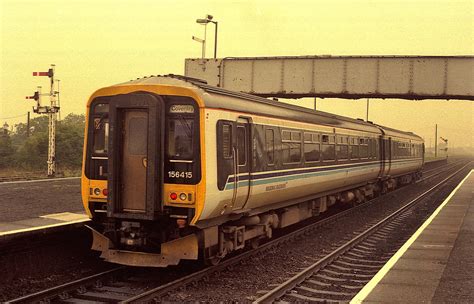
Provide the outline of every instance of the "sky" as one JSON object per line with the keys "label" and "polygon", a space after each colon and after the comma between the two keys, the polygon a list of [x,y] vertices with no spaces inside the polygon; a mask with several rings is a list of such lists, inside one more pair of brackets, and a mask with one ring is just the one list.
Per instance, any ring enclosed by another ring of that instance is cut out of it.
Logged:
{"label": "sky", "polygon": [[[10,126],[26,120],[26,113],[33,105],[32,100],[25,100],[25,96],[32,95],[38,85],[43,86],[43,93],[48,87],[48,77],[32,77],[33,71],[46,71],[53,62],[56,66],[56,77],[61,80],[61,114],[63,118],[69,113],[84,113],[87,100],[94,91],[100,88],[144,76],[173,73],[184,74],[184,59],[201,57],[201,45],[190,38],[194,35],[202,38],[204,27],[194,21],[211,13],[219,24],[217,57],[262,56],[345,55],[474,55],[474,0],[306,0],[243,0],[239,1],[209,0],[197,1],[187,0],[137,0],[133,1],[107,0],[66,1],[62,0],[0,0],[0,124],[7,122]],[[438,135],[450,139],[450,147],[459,146],[474,148],[474,103],[469,101],[415,101],[390,99],[382,100],[371,99],[368,119],[382,125],[413,132],[425,138],[427,146],[434,145],[434,128],[438,123]],[[318,109],[355,118],[366,118],[366,100],[318,99]],[[213,56],[213,25],[208,25],[206,57]],[[313,100],[291,101],[300,105],[311,107]]]}

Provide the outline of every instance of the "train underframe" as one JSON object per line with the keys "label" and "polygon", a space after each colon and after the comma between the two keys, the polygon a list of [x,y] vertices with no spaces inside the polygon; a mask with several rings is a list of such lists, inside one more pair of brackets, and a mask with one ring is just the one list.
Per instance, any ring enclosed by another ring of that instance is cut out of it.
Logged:
{"label": "train underframe", "polygon": [[236,220],[231,220],[201,229],[185,225],[180,225],[176,219],[164,216],[162,220],[153,222],[108,218],[102,218],[101,223],[94,227],[89,227],[93,232],[93,242],[92,249],[102,252],[101,257],[108,261],[120,264],[136,266],[157,267],[166,267],[170,265],[176,265],[182,260],[195,260],[202,259],[208,263],[215,264],[232,252],[250,247],[255,248],[261,242],[272,238],[274,230],[286,227],[319,215],[335,204],[341,204],[355,206],[367,200],[396,189],[401,186],[409,184],[421,178],[421,171],[399,176],[380,178],[369,183],[349,188],[339,189],[330,193],[320,193],[312,197],[306,197],[292,203],[286,201],[281,205],[269,210],[255,210],[242,216]]}

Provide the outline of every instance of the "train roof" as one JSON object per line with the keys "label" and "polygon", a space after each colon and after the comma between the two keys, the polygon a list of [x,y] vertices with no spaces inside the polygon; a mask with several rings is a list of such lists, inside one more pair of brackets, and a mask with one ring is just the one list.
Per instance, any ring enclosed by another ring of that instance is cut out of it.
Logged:
{"label": "train roof", "polygon": [[388,135],[402,137],[408,137],[411,139],[420,140],[420,137],[412,133],[398,130],[364,121],[360,119],[355,119],[325,112],[318,111],[265,98],[245,93],[232,91],[209,85],[203,80],[172,74],[161,76],[153,76],[141,78],[117,85],[142,84],[147,84],[168,85],[184,87],[201,90],[201,96],[206,108],[213,108],[243,112],[260,115],[303,122],[320,124],[332,127],[346,128],[380,134],[382,132]]}
{"label": "train roof", "polygon": [[423,139],[419,136],[411,132],[406,131],[402,131],[388,127],[377,124],[376,125],[382,129],[385,135],[390,136],[394,136],[407,138],[412,140],[423,141]]}

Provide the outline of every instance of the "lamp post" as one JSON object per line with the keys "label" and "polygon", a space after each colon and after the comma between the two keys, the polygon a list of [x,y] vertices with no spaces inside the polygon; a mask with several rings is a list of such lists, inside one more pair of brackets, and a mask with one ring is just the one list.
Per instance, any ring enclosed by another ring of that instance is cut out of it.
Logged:
{"label": "lamp post", "polygon": [[366,111],[366,120],[368,123],[369,111],[369,98],[367,98]]}
{"label": "lamp post", "polygon": [[[216,59],[217,55],[217,40],[218,26],[218,22],[216,21],[212,21],[213,17],[212,15],[206,15],[206,18],[204,19],[198,19],[197,18],[196,23],[205,25],[206,27],[208,23],[213,23],[215,26],[215,35],[214,54],[214,59]],[[205,49],[205,43],[206,37],[204,39],[204,43],[203,45]],[[206,36],[206,32],[205,31],[205,34]],[[192,38],[195,40],[197,39]],[[206,31],[206,29],[204,30]],[[204,56],[203,57],[204,59]]]}

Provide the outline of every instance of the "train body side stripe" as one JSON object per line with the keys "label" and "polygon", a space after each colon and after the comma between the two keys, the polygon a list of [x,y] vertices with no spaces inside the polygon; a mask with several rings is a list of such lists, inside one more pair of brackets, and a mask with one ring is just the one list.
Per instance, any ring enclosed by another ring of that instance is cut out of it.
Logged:
{"label": "train body side stripe", "polygon": [[[280,171],[272,173],[252,174],[251,179],[251,186],[288,181],[292,180],[309,178],[319,176],[328,175],[332,175],[348,171],[356,171],[372,169],[380,166],[380,162],[378,162],[367,165],[363,164],[364,165],[359,164],[350,166],[330,167],[319,167],[311,169],[302,170]],[[248,174],[239,177],[238,185],[242,187],[248,185]],[[234,176],[229,178],[224,190],[229,190],[234,189]],[[408,160],[402,163],[401,162],[391,165],[400,166],[413,162],[413,160]]]}
{"label": "train body side stripe", "polygon": [[[332,175],[347,171],[353,171],[366,170],[372,168],[378,167],[378,164],[374,164],[367,166],[359,166],[351,168],[347,167],[342,168],[340,167],[333,168],[329,171],[328,168],[322,167],[304,172],[292,171],[280,172],[272,174],[268,174],[255,176],[252,176],[251,182],[251,186],[273,183],[288,181],[292,180],[309,178],[319,176],[328,175]],[[234,183],[232,177],[232,181],[226,184],[225,190],[234,189]],[[248,185],[248,179],[241,178],[243,179],[239,181],[239,186],[244,186]]]}

